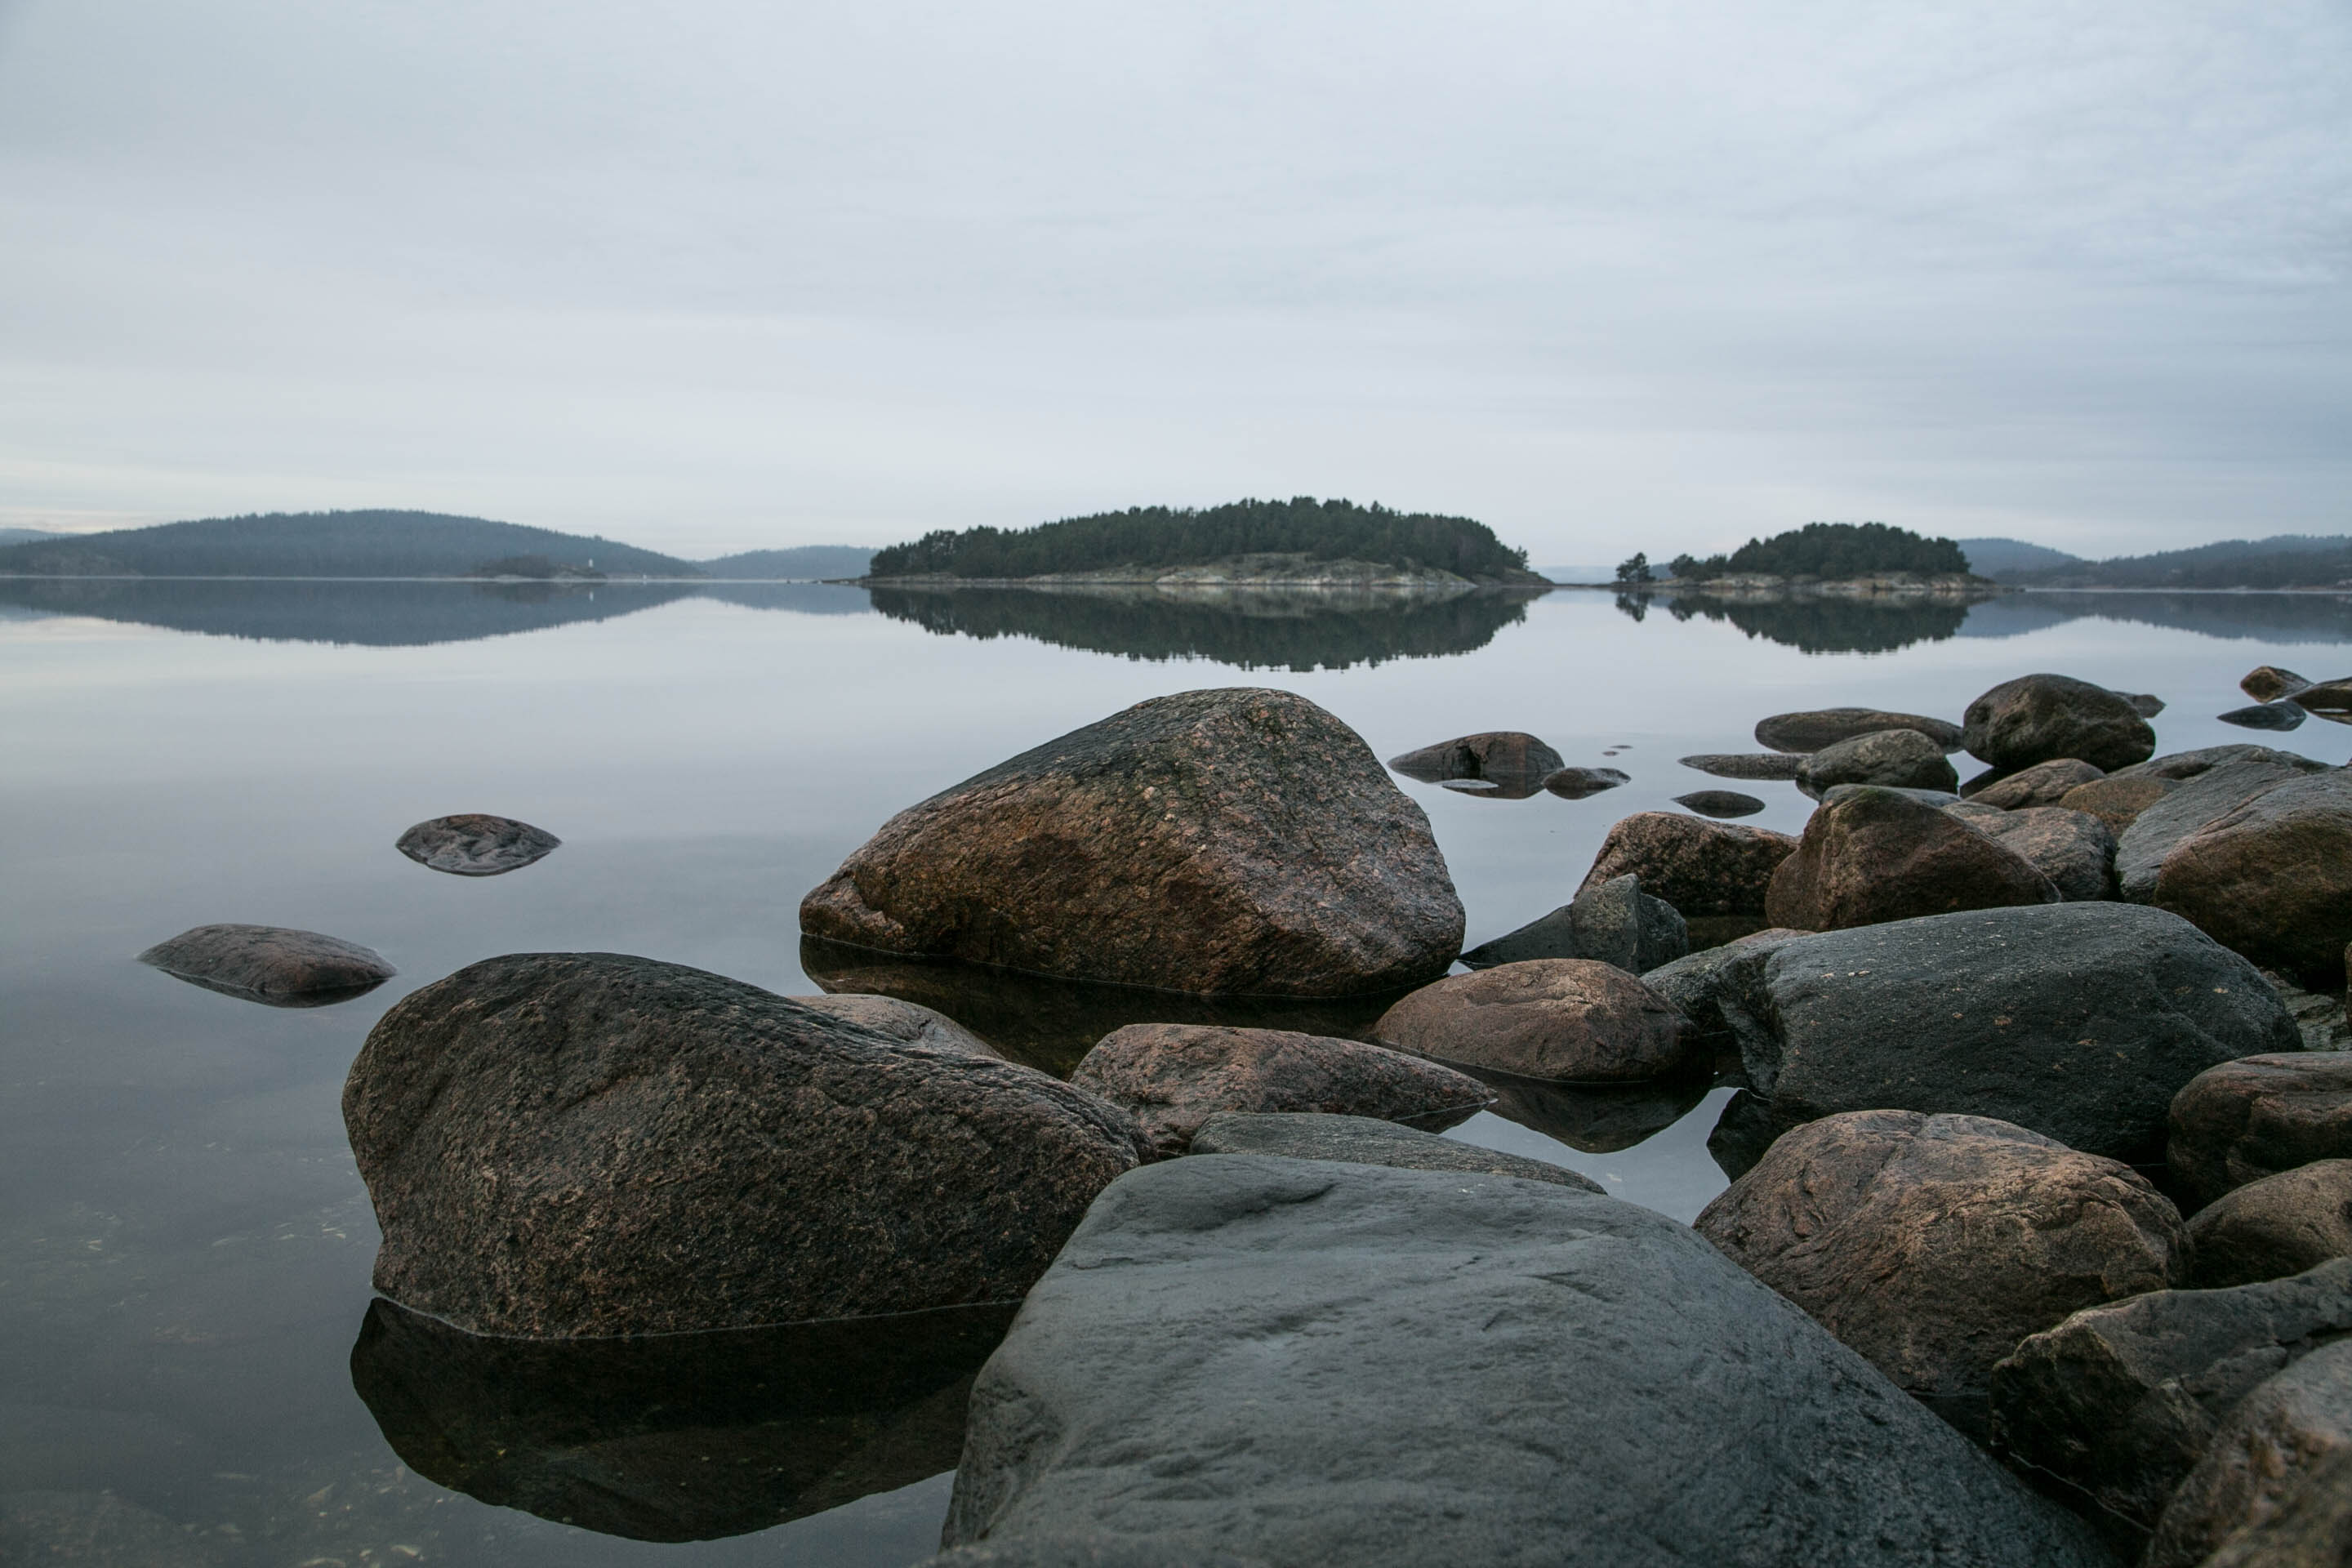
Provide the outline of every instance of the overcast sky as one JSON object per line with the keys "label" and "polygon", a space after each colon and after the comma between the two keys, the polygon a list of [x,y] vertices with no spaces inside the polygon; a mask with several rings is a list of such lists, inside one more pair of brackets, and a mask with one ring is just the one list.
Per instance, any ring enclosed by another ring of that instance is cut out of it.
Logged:
{"label": "overcast sky", "polygon": [[0,524],[82,528],[250,510],[404,505],[595,531],[690,553],[793,542],[889,542],[938,526],[1010,525],[1131,504],[1315,493],[1477,516],[1546,563],[1717,548],[1812,519],[1879,519],[1957,536],[1996,532],[2101,554],[2276,531],[2352,531],[2352,14],[2345,0],[1703,4],[1662,0],[1188,0],[1177,5],[776,0],[0,0]]}

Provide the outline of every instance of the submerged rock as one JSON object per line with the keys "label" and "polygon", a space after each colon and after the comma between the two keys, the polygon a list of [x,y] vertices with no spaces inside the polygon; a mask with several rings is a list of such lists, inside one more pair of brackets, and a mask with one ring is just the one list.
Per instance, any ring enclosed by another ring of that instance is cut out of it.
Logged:
{"label": "submerged rock", "polygon": [[1375,1026],[1375,1038],[1398,1049],[1435,1060],[1542,1081],[1581,1083],[1627,1082],[1661,1077],[1685,1065],[1690,1025],[1677,1010],[1632,974],[1614,965],[1586,960],[1545,960],[1511,963],[1433,983],[1398,1001]]}
{"label": "submerged rock", "polygon": [[898,815],[802,903],[802,930],[813,935],[899,953],[955,957],[1061,976],[1201,993],[1318,996],[1406,988],[1443,973],[1461,947],[1463,911],[1422,810],[1392,784],[1360,738],[1320,707],[1287,692],[1245,689],[1198,691],[1151,700],[1015,757]]}
{"label": "submerged rock", "polygon": [[2074,758],[2110,772],[2147,760],[2154,752],[2155,736],[2146,720],[2125,697],[2095,685],[2057,674],[2034,674],[1999,684],[1972,701],[1964,715],[1964,749],[1990,765],[2014,771],[2055,759]]}
{"label": "submerged rock", "polygon": [[2241,679],[2241,689],[2258,701],[2266,702],[2291,696],[2312,684],[2307,679],[2279,667],[2266,665],[2258,667]]}
{"label": "submerged rock", "polygon": [[1945,752],[1961,749],[1961,727],[1935,718],[1862,708],[1841,708],[1776,714],[1758,722],[1753,732],[1758,742],[1778,752],[1813,753],[1864,735],[1893,731],[1910,731],[1925,736]]}
{"label": "submerged rock", "polygon": [[2108,1561],[2081,1524],[2026,1489],[1685,1227],[1634,1205],[1529,1181],[1230,1155],[1160,1163],[1129,1174],[1098,1201],[980,1377],[944,1542],[1014,1548],[1025,1540],[1095,1530],[1202,1563],[1225,1551],[1282,1568],[1423,1568],[1432,1563],[1606,1563],[1617,1568],[1748,1563],[1889,1568],[1968,1563],[2087,1568]]}
{"label": "submerged rock", "polygon": [[420,822],[404,832],[394,845],[403,855],[430,868],[455,875],[481,877],[499,875],[531,865],[560,847],[562,840],[540,828],[510,818],[483,814],[457,814]]}
{"label": "submerged rock", "polygon": [[1681,757],[1679,764],[1714,776],[1752,781],[1794,781],[1805,759],[1804,753],[1764,752],[1760,753],[1705,753]]}
{"label": "submerged rock", "polygon": [[2352,1158],[2352,1054],[2305,1052],[2284,1041],[2273,1054],[2232,1053],[2239,1058],[2217,1064],[2184,1086],[2169,1107],[2168,1162],[2173,1175],[2196,1204],[2210,1203],[2234,1187],[2322,1160]]}
{"label": "submerged rock", "polygon": [[1755,815],[1766,809],[1766,803],[1756,797],[1734,791],[1706,790],[1695,792],[1674,797],[1675,803],[1701,815],[1716,818],[1734,818]]}
{"label": "submerged rock", "polygon": [[1956,817],[2005,847],[2048,878],[2066,900],[2103,900],[2114,897],[2116,838],[2103,820],[2091,814],[2056,806],[2032,806],[2007,811],[1964,803],[1949,810]]}
{"label": "submerged rock", "polygon": [[2346,943],[2352,941],[2352,773],[2332,770],[2289,779],[2185,835],[2161,859],[2149,900],[2185,917],[2229,947],[2305,984],[2331,991],[2344,988]]}
{"label": "submerged rock", "polygon": [[992,1046],[942,1013],[919,1005],[887,995],[851,994],[838,994],[794,995],[788,999],[821,1012],[824,1012],[901,1042],[994,1058],[1002,1056]]}
{"label": "submerged rock", "polygon": [[2193,1283],[2205,1288],[2228,1287],[2294,1276],[2334,1258],[2352,1257],[2352,1158],[2318,1161],[2234,1188],[2198,1213],[2189,1227],[2196,1256]]}
{"label": "submerged rock", "polygon": [[1600,1194],[1604,1190],[1597,1182],[1565,1167],[1485,1148],[1369,1117],[1326,1114],[1220,1112],[1204,1121],[1192,1142],[1192,1154],[1238,1153],[1517,1177]]}
{"label": "submerged rock", "polygon": [[2154,777],[2120,778],[2112,775],[2069,790],[2058,803],[2062,808],[2082,812],[2099,817],[2117,838],[2144,810],[2180,785],[2179,781]]}
{"label": "submerged rock", "polygon": [[1564,767],[1547,775],[1541,781],[1541,788],[1562,798],[1581,799],[1629,783],[1630,775],[1612,768]]}
{"label": "submerged rock", "polygon": [[1669,812],[1643,812],[1622,818],[1612,827],[1581,886],[1590,889],[1625,874],[1638,875],[1643,890],[1669,903],[1685,918],[1763,913],[1765,893],[1775,868],[1798,846],[1795,837],[1764,829],[1714,822]]}
{"label": "submerged rock", "polygon": [[2077,759],[2064,758],[2035,764],[2008,774],[1979,789],[1968,798],[1983,805],[2006,810],[2047,805],[2060,802],[2071,790],[2105,776],[2103,771]]}
{"label": "submerged rock", "polygon": [[316,1006],[345,1001],[364,994],[398,972],[375,951],[322,933],[261,925],[226,923],[196,927],[142,952],[136,961],[206,989],[278,1006]]}
{"label": "submerged rock", "polygon": [[1078,1065],[1070,1082],[1131,1113],[1160,1158],[1182,1154],[1203,1121],[1221,1111],[1314,1111],[1376,1117],[1439,1130],[1454,1125],[1489,1105],[1494,1098],[1476,1079],[1378,1045],[1271,1030],[1140,1023],[1107,1036]]}
{"label": "submerged rock", "polygon": [[1958,790],[1958,775],[1941,746],[1915,730],[1896,729],[1868,733],[1832,744],[1807,756],[1796,780],[1801,791],[1816,796],[1841,784],[1864,784],[1947,792]]}
{"label": "submerged rock", "polygon": [[2142,1563],[2144,1568],[2195,1568],[2235,1532],[2272,1518],[2300,1482],[2325,1463],[2352,1452],[2352,1342],[2340,1342],[2305,1355],[2249,1393],[2222,1423],[2201,1458],[2167,1504]]}
{"label": "submerged rock", "polygon": [[402,1000],[372,1030],[343,1089],[344,1121],[383,1232],[373,1283],[395,1302],[476,1332],[541,1338],[691,1331],[918,1310],[1017,1297],[1036,1278],[1098,1190],[1147,1152],[1131,1121],[1097,1099],[1031,1069],[965,1052],[908,1045],[752,986],[697,970],[621,954],[515,954],[476,963]]}
{"label": "submerged rock", "polygon": [[1875,924],[1959,910],[2056,902],[2061,895],[2053,882],[2015,852],[1940,809],[1885,789],[1864,788],[1824,805],[1809,819],[1798,848],[1773,872],[1764,912],[1775,926],[1817,931]]}
{"label": "submerged rock", "polygon": [[1464,736],[1413,751],[1389,760],[1390,769],[1428,784],[1464,780],[1488,781],[1496,786],[1494,793],[1501,798],[1525,798],[1545,785],[1549,777],[1565,768],[1564,758],[1536,736],[1519,731],[1494,731]]}
{"label": "submerged rock", "polygon": [[1542,958],[1582,958],[1611,963],[1635,973],[1681,957],[1690,947],[1686,924],[1672,905],[1641,891],[1638,878],[1629,874],[1580,892],[1573,900],[1530,923],[1465,952],[1459,961],[1473,970]]}

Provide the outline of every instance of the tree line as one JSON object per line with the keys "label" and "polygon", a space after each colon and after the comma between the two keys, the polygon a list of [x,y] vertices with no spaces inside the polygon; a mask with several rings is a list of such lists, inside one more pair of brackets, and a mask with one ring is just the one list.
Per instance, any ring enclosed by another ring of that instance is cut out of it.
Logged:
{"label": "tree line", "polygon": [[[1699,558],[1684,552],[1668,563],[1669,576],[1683,582],[1701,582],[1730,575],[1768,575],[1836,580],[1885,573],[1930,574],[1968,574],[1969,563],[1959,545],[1950,539],[1927,536],[1877,521],[1852,523],[1817,521],[1768,539],[1752,539],[1735,552]],[[1645,553],[1637,553],[1616,569],[1619,583],[1638,584],[1656,580]]]}

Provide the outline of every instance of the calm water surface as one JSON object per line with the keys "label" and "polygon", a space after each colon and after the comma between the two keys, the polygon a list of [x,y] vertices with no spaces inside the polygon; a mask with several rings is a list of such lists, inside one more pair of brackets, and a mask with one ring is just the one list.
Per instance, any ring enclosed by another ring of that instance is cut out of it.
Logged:
{"label": "calm water surface", "polygon": [[[1152,695],[1210,685],[1277,685],[1333,710],[1384,756],[1468,731],[1530,729],[1576,763],[1622,767],[1633,783],[1588,800],[1489,801],[1400,779],[1428,812],[1467,907],[1473,944],[1565,902],[1613,819],[1714,782],[1675,764],[1687,752],[1751,750],[1754,720],[1786,708],[1865,704],[1950,716],[2000,679],[2047,669],[2164,697],[2163,750],[2253,739],[2344,762],[2352,732],[2316,721],[2284,738],[2216,724],[2255,663],[2346,674],[2352,615],[2342,599],[2281,595],[2046,595],[1906,614],[1764,606],[1698,614],[1579,593],[1416,606],[1043,602],[1043,595],[878,595],[818,585],[608,586],[590,594],[488,592],[465,584],[0,584],[0,1482],[19,1531],[82,1530],[147,1543],[142,1561],[268,1564],[748,1563],[899,1568],[934,1550],[954,1448],[936,1391],[900,1352],[874,1376],[911,1378],[879,1418],[835,1388],[781,1390],[808,1366],[866,1368],[864,1349],[791,1341],[730,1350],[719,1367],[480,1364],[464,1351],[369,1324],[374,1227],[337,1109],[344,1072],[369,1026],[404,993],[478,958],[516,950],[614,950],[693,964],[784,992],[804,992],[797,900],[895,810],[1031,745]],[[402,973],[362,1000],[311,1011],[265,1008],[175,982],[130,955],[189,926],[222,921],[328,931],[383,951]],[[1724,1184],[1704,1144],[1727,1089],[1657,1110],[1662,1131],[1554,1140],[1574,1119],[1481,1115],[1454,1136],[1570,1163],[1631,1200],[1686,1220]],[[526,818],[565,840],[536,868],[479,881],[426,872],[391,847],[418,819],[477,809]],[[780,1453],[824,1468],[880,1421],[889,1431],[782,1505],[752,1476]],[[1790,785],[1722,783],[1770,802],[1754,824],[1796,831],[1809,808]],[[604,1527],[597,1531],[483,1501],[426,1476]],[[527,1442],[553,1456],[525,1475],[499,1449]],[[715,1541],[648,1542],[666,1518]],[[688,1413],[661,1415],[664,1388],[691,1385]]]}

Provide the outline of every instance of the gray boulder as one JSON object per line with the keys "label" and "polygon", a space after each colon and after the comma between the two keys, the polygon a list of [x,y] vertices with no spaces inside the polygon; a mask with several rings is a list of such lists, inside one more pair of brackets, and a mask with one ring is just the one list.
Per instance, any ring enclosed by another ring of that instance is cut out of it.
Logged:
{"label": "gray boulder", "polygon": [[2242,1053],[2200,1074],[2182,1088],[2170,1105],[2168,1159],[2174,1177],[2196,1204],[2210,1203],[2232,1188],[2322,1160],[2352,1158],[2352,1054],[2303,1052],[2297,1042],[2282,1044],[2271,1054]]}
{"label": "gray boulder", "polygon": [[1190,1152],[1195,1155],[1230,1153],[1251,1154],[1513,1177],[1600,1193],[1605,1190],[1591,1178],[1559,1165],[1492,1150],[1372,1118],[1331,1114],[1224,1112],[1211,1116],[1194,1134]]}
{"label": "gray boulder", "polygon": [[2242,762],[2278,762],[2309,771],[2328,765],[2301,755],[2250,742],[2237,742],[2160,755],[2125,768],[2108,770],[2110,778],[2153,778],[2182,783],[2224,764]]}
{"label": "gray boulder", "polygon": [[1839,708],[1777,714],[1758,721],[1754,732],[1757,742],[1779,752],[1812,753],[1864,735],[1892,731],[1911,731],[1926,736],[1946,752],[1961,749],[1961,727],[1931,717],[1862,708]]}
{"label": "gray boulder", "polygon": [[2006,810],[2055,805],[2071,790],[2105,776],[2103,771],[2077,759],[2063,758],[2039,763],[2006,775],[1975,791],[1968,797],[1984,805]]}
{"label": "gray boulder", "polygon": [[1715,818],[1735,818],[1759,814],[1766,808],[1766,803],[1759,798],[1738,792],[1721,790],[1702,790],[1674,797],[1675,803],[1703,816]]}
{"label": "gray boulder", "polygon": [[1797,846],[1795,837],[1768,830],[1665,812],[1644,812],[1624,817],[1612,826],[1579,890],[1595,888],[1627,873],[1639,877],[1643,891],[1666,901],[1685,918],[1760,914],[1773,870]]}
{"label": "gray boulder", "polygon": [[2338,1342],[2308,1353],[2249,1393],[2222,1423],[2201,1458],[2166,1506],[2142,1563],[2143,1568],[2196,1568],[2237,1531],[2262,1523],[2277,1512],[2300,1482],[2323,1464],[2352,1451],[2352,1342]]}
{"label": "gray boulder", "polygon": [[2047,877],[2065,900],[2110,899],[2115,893],[2116,839],[2103,819],[2091,814],[2057,806],[2032,806],[2007,811],[1964,802],[1948,811],[2012,852]]}
{"label": "gray boulder", "polygon": [[2187,837],[2283,784],[2317,770],[2318,764],[2304,765],[2301,760],[2247,759],[2223,762],[2197,773],[2139,812],[2118,838],[2117,868],[2121,896],[2134,902],[2152,902],[2163,862]]}
{"label": "gray boulder", "polygon": [[1374,1038],[1396,1049],[1437,1061],[1532,1080],[1590,1084],[1622,1083],[1665,1076],[1686,1065],[1691,1025],[1675,1008],[1624,969],[1591,960],[1529,960],[1438,981],[1397,1001],[1373,1026]]}
{"label": "gray boulder", "polygon": [[1280,1568],[1425,1568],[1430,1563],[1807,1564],[1809,1568],[2027,1563],[2048,1568],[2109,1563],[2081,1523],[2033,1494],[1685,1227],[1636,1206],[1532,1181],[1232,1155],[1150,1165],[1103,1194],[978,1379],[944,1542],[1000,1545],[1091,1530],[1196,1555],[1228,1552]]}
{"label": "gray boulder", "polygon": [[404,831],[394,847],[406,857],[432,869],[456,875],[484,877],[504,874],[533,864],[561,846],[561,840],[544,830],[517,820],[486,814],[458,814],[421,822]]}
{"label": "gray boulder", "polygon": [[1958,776],[1939,744],[1915,730],[1898,729],[1870,733],[1845,740],[1808,755],[1796,778],[1801,790],[1817,797],[1838,784],[1864,784],[1940,791],[1957,791]]}
{"label": "gray boulder", "polygon": [[355,998],[397,973],[391,963],[373,950],[325,934],[287,928],[224,922],[194,928],[138,953],[136,960],[200,987],[270,1005],[298,1007],[327,1005]]}
{"label": "gray boulder", "polygon": [[2346,981],[2344,953],[2352,935],[2352,772],[2333,770],[2291,778],[2186,835],[2166,854],[2158,869],[2150,901],[2184,916],[2217,940],[2258,963],[2324,990],[2341,990]]}
{"label": "gray boulder", "polygon": [[1801,930],[1775,927],[1747,934],[1723,945],[1698,952],[1643,973],[1643,981],[1693,1023],[1696,1046],[1736,1050],[1743,1035],[1761,1029],[1758,1017],[1769,1005],[1769,998],[1756,986],[1761,976],[1760,957],[1788,942],[1813,933]]}
{"label": "gray boulder", "polygon": [[2352,1257],[2352,1159],[2330,1159],[2298,1167],[2232,1189],[2198,1213],[2189,1228],[2195,1253],[2193,1284],[2212,1289],[2291,1277],[2331,1259]]}
{"label": "gray boulder", "polygon": [[1497,786],[1493,793],[1503,798],[1525,798],[1540,789],[1549,776],[1564,769],[1564,758],[1538,737],[1521,731],[1496,731],[1468,735],[1426,746],[1391,759],[1388,765],[1397,772],[1423,782],[1486,781]]}
{"label": "gray boulder", "polygon": [[1943,808],[1962,803],[1961,797],[1949,791],[1853,784],[1843,784],[1832,786],[1822,794],[1820,800],[1822,805],[1835,805],[1864,790],[1879,789],[1929,806]]}
{"label": "gray boulder", "polygon": [[1971,701],[1963,716],[1963,749],[1988,764],[2012,772],[2061,757],[2077,759],[2110,772],[2147,760],[2155,751],[2154,731],[2127,698],[2090,683],[2055,674],[2034,674],[2000,683]]}
{"label": "gray boulder", "polygon": [[1700,753],[1679,758],[1680,764],[1714,776],[1749,781],[1794,781],[1803,763],[1804,754],[1772,752],[1762,753]]}
{"label": "gray boulder", "polygon": [[1686,924],[1672,905],[1642,892],[1638,878],[1630,874],[1580,890],[1571,902],[1530,923],[1463,953],[1459,961],[1474,970],[1536,959],[1579,958],[1606,963],[1636,973],[1684,956],[1689,946]]}

